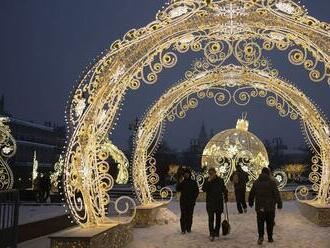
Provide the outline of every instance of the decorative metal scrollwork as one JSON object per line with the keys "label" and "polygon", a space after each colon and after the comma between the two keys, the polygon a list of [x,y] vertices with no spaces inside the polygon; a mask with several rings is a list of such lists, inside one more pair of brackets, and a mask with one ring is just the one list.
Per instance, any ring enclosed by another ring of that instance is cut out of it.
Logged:
{"label": "decorative metal scrollwork", "polygon": [[[330,56],[328,46],[330,26],[309,16],[306,10],[290,0],[210,0],[206,1],[194,0],[174,0],[158,13],[155,21],[142,28],[129,30],[121,40],[115,41],[107,52],[94,64],[89,67],[86,73],[80,78],[67,111],[68,132],[70,136],[65,157],[64,174],[64,188],[68,205],[75,220],[82,225],[100,224],[104,222],[105,207],[109,200],[108,191],[113,187],[113,178],[106,173],[110,165],[105,161],[109,154],[102,150],[102,145],[115,125],[127,89],[138,89],[142,82],[152,84],[156,82],[159,73],[166,68],[172,67],[176,64],[178,52],[203,52],[209,61],[220,64],[232,57],[245,67],[262,63],[261,55],[263,51],[275,49],[287,51],[291,63],[302,66],[310,73],[310,79],[316,82],[325,79],[330,85]],[[297,112],[307,124],[316,145],[320,146],[321,159],[324,160],[328,154],[328,138],[316,127],[318,122],[324,122],[314,110],[315,116],[311,116],[312,107],[308,106],[305,111],[300,107]],[[149,189],[146,185],[148,181],[145,171],[139,172],[133,168],[133,175],[137,192],[143,196],[143,204],[151,201]],[[158,122],[153,122],[154,128],[142,127],[148,132],[148,142],[138,149],[138,160],[144,162],[149,158],[143,149],[150,146],[149,142],[158,127]],[[289,105],[274,96],[268,102],[278,109],[281,115],[291,117],[292,111],[288,109]],[[319,198],[324,202],[327,196],[323,188],[328,188],[326,184],[321,184],[322,192]],[[211,75],[192,75],[193,80],[198,81]],[[274,82],[275,71],[263,77]],[[221,105],[224,94],[219,94],[216,99]],[[226,85],[220,85],[225,88],[232,83],[227,76]],[[243,70],[234,71],[230,73],[246,74]],[[196,101],[192,100],[187,105],[196,106]],[[163,109],[159,109],[158,118],[162,117]],[[268,92],[278,91],[274,86]],[[244,93],[238,99],[245,101]],[[146,169],[142,163],[138,170]],[[323,163],[329,169],[329,163]],[[296,103],[299,99],[291,99]],[[203,91],[202,87],[196,91]]]}
{"label": "decorative metal scrollwork", "polygon": [[1,117],[0,120],[0,175],[0,190],[5,190],[10,189],[13,187],[14,181],[14,177],[11,169],[7,162],[7,159],[13,156],[16,152],[16,142],[14,138],[11,133],[11,131],[8,125],[6,123],[10,120],[7,118]]}
{"label": "decorative metal scrollwork", "polygon": [[136,204],[135,200],[130,197],[126,196],[121,196],[115,200],[110,202],[109,207],[113,205],[113,210],[115,211],[111,211],[110,215],[116,219],[116,220],[122,224],[126,224],[131,222],[134,218],[136,214]]}
{"label": "decorative metal scrollwork", "polygon": [[284,188],[286,185],[288,180],[287,175],[284,171],[280,170],[276,170],[274,171],[273,172],[273,176],[275,179],[277,183],[277,185],[280,190]]}
{"label": "decorative metal scrollwork", "polygon": [[116,146],[110,141],[108,140],[104,145],[104,146],[110,154],[110,155],[114,160],[117,164],[118,172],[116,180],[117,185],[118,184],[127,184],[129,179],[129,174],[128,170],[129,164],[128,160],[123,152]]}
{"label": "decorative metal scrollwork", "polygon": [[[315,129],[316,123],[324,123],[324,119],[306,96],[296,88],[278,79],[272,73],[273,69],[265,70],[249,69],[232,65],[212,69],[212,66],[207,66],[205,62],[197,61],[193,67],[198,69],[190,70],[188,74],[186,72],[186,80],[168,90],[150,110],[141,124],[144,128],[141,132],[136,141],[137,146],[146,149],[152,144],[159,142],[161,133],[150,135],[151,131],[161,124],[164,120],[173,121],[177,118],[184,118],[188,110],[196,108],[200,99],[213,99],[220,106],[232,103],[243,105],[248,104],[252,99],[257,97],[264,98],[267,105],[276,109],[280,116],[289,118],[293,120],[300,118],[308,123],[308,130],[313,134],[307,138],[319,143],[319,140],[313,137],[320,131]],[[313,158],[312,172],[310,178],[313,183],[313,189],[319,190],[322,177],[322,164],[319,164],[317,159]],[[248,162],[252,160],[251,154],[245,153],[239,156],[242,166],[246,166]],[[280,189],[286,184],[285,174],[278,174],[281,178]],[[156,185],[158,180],[153,181],[151,185],[149,179],[147,188],[152,189],[157,189]],[[232,173],[227,165],[227,169],[221,169],[221,173],[227,172],[226,179]],[[229,162],[220,156],[219,164],[229,165]],[[136,163],[149,165],[141,160],[136,160],[133,158],[133,169]],[[307,117],[312,115],[315,117],[315,126]],[[257,172],[253,178],[255,180],[258,174]],[[200,68],[209,68],[209,70],[203,70]],[[153,172],[153,178],[157,178],[154,174],[156,171]],[[330,142],[326,138],[323,142]],[[251,77],[246,76],[251,72]],[[297,103],[295,99],[301,99]],[[229,143],[227,148],[231,149]],[[139,155],[135,158],[142,158]],[[305,114],[310,111],[310,115]],[[152,164],[156,164],[155,159]],[[150,175],[147,170],[147,175]]]}
{"label": "decorative metal scrollwork", "polygon": [[58,184],[61,177],[63,173],[64,160],[61,154],[58,160],[54,165],[54,171],[55,172],[51,173],[50,177],[52,189],[53,192],[57,192],[58,190]]}

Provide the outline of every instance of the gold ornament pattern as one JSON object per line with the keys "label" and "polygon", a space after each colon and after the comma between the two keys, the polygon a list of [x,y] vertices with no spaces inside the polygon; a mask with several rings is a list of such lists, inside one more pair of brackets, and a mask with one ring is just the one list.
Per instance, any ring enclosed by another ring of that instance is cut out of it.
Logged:
{"label": "gold ornament pattern", "polygon": [[[83,73],[73,94],[66,115],[68,126],[69,139],[64,160],[64,188],[68,205],[76,222],[84,226],[104,223],[105,207],[109,202],[108,192],[113,187],[114,179],[106,173],[110,167],[106,160],[111,154],[101,146],[114,128],[126,93],[128,89],[137,90],[142,83],[153,84],[157,82],[159,73],[176,65],[178,53],[195,52],[202,52],[209,61],[218,64],[223,63],[230,57],[234,57],[240,65],[252,66],[256,63],[261,63],[263,52],[274,50],[287,51],[290,63],[304,67],[309,73],[309,78],[315,82],[327,81],[330,85],[329,45],[330,43],[329,24],[319,21],[308,15],[306,10],[291,0],[173,0],[167,7],[157,13],[156,20],[142,28],[129,30],[121,40],[115,41],[105,53]],[[318,129],[329,125],[318,115],[311,117],[308,112],[312,109],[308,108],[305,110],[299,109],[299,114],[316,146],[322,163],[322,182],[319,187],[320,201],[325,201],[329,186],[325,181],[329,178],[330,168],[329,158],[327,151],[328,139]],[[151,201],[150,190],[145,182],[154,181],[154,175],[148,179],[146,171],[133,173],[133,179],[142,204]],[[288,104],[275,96],[268,99],[267,105],[273,105],[281,114],[296,118],[295,112],[288,108]],[[139,161],[143,162],[137,170],[144,170],[145,162],[155,164],[144,147],[137,145],[136,151]],[[148,130],[151,143],[153,133],[161,133],[161,126]],[[296,96],[294,100],[282,92],[286,101],[301,102],[301,96]],[[269,81],[273,81],[274,75],[266,75]],[[248,95],[241,94],[243,102]],[[207,77],[200,74],[201,78]]]}
{"label": "gold ornament pattern", "polygon": [[14,156],[15,153],[17,148],[15,139],[14,138],[11,133],[11,131],[7,123],[9,119],[4,117],[0,117],[0,190],[7,190],[12,188],[14,183],[14,177],[11,169],[7,161],[10,157]]}
{"label": "gold ornament pattern", "polygon": [[[133,178],[136,188],[141,190],[136,192],[140,200],[146,204],[152,202],[153,198],[152,194],[157,190],[156,162],[152,155],[157,147],[157,144],[161,138],[161,131],[166,120],[171,122],[178,118],[184,118],[188,110],[196,108],[200,99],[213,99],[216,104],[220,106],[225,106],[230,103],[234,103],[240,105],[246,105],[255,97],[263,98],[268,106],[276,109],[281,117],[287,117],[293,120],[300,120],[308,126],[308,133],[314,134],[305,139],[312,140],[316,150],[314,152],[319,154],[323,157],[328,153],[327,148],[330,144],[330,140],[323,128],[319,130],[318,126],[323,126],[327,123],[320,114],[318,110],[306,96],[298,89],[291,84],[271,75],[271,71],[252,69],[231,65],[214,68],[209,71],[191,71],[186,79],[168,90],[150,109],[141,123],[136,140],[136,150],[133,157]],[[328,160],[318,160],[315,156],[312,160],[312,171],[310,178],[313,183],[313,189],[319,193],[316,198],[319,200],[323,197],[327,197],[327,193],[321,194],[320,187],[329,187],[327,182],[322,176],[327,167],[322,164]],[[264,158],[261,164],[266,165],[267,158]],[[151,176],[156,180],[147,180]],[[319,140],[314,137],[324,137]],[[151,165],[148,160],[152,160]],[[231,146],[228,142],[227,146]]]}
{"label": "gold ornament pattern", "polygon": [[[214,167],[220,177],[224,179],[226,185],[229,181],[230,177],[235,170],[236,165],[240,165],[243,170],[249,174],[249,181],[247,184],[248,189],[250,189],[253,183],[259,176],[263,167],[268,167],[269,163],[267,151],[264,145],[256,135],[248,131],[248,121],[244,119],[239,119],[236,128],[225,130],[214,135],[206,145],[203,151],[201,163],[203,167]],[[243,123],[246,125],[239,125]]]}

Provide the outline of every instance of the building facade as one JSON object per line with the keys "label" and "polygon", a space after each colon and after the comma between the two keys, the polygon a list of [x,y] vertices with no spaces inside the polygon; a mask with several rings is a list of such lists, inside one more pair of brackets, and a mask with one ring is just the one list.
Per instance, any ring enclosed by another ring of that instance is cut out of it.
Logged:
{"label": "building facade", "polygon": [[39,163],[39,167],[38,171],[41,173],[47,173],[53,170],[54,164],[58,159],[63,149],[65,138],[65,130],[64,126],[51,125],[51,123],[39,124],[29,121],[22,120],[15,118],[9,113],[4,110],[4,98],[3,95],[0,99],[0,116],[9,118],[8,124],[11,130],[11,132],[17,143],[17,150],[15,155],[9,160],[9,164],[14,174],[14,187],[22,189],[32,187],[32,168],[34,152],[36,152],[36,156]]}
{"label": "building facade", "polygon": [[17,143],[17,151],[14,157],[11,159],[10,164],[15,176],[15,186],[18,188],[26,188],[31,186],[32,165],[33,161],[34,152],[36,152],[36,157],[39,163],[39,167],[38,172],[43,173],[47,173],[53,170],[54,163],[58,160],[60,154],[61,154],[65,138],[65,132],[64,127],[56,127],[48,125],[42,125],[9,117],[9,125],[13,135]]}

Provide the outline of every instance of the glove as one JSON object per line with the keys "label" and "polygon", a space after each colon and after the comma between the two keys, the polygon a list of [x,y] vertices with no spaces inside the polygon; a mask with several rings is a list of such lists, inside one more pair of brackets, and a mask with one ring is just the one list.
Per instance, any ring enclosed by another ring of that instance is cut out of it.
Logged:
{"label": "glove", "polygon": [[253,207],[253,203],[249,202],[250,209],[251,208]]}
{"label": "glove", "polygon": [[225,202],[228,202],[228,197],[226,197],[224,198]]}
{"label": "glove", "polygon": [[282,207],[282,204],[278,204],[277,207],[278,209],[282,209],[283,205]]}

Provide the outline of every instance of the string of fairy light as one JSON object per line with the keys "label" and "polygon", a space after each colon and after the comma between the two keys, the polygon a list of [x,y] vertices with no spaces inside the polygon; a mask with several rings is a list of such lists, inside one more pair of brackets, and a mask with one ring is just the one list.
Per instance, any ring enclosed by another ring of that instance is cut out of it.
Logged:
{"label": "string of fairy light", "polygon": [[[301,65],[308,71],[310,80],[315,82],[326,81],[330,84],[329,63],[328,43],[330,26],[309,16],[304,8],[295,2],[279,0],[272,1],[256,0],[251,1],[231,0],[178,0],[164,2],[164,8],[157,13],[156,20],[145,27],[129,31],[121,40],[117,40],[96,60],[86,68],[73,91],[66,112],[66,118],[68,133],[64,157],[64,190],[68,207],[74,220],[83,226],[102,224],[105,220],[106,208],[110,201],[108,193],[114,183],[114,179],[106,172],[105,168],[111,168],[106,159],[113,156],[110,151],[104,151],[104,144],[114,130],[128,89],[137,90],[142,83],[153,84],[157,82],[157,74],[164,70],[175,66],[177,61],[176,53],[201,52],[211,61],[218,61],[219,67],[223,66],[227,58],[235,58],[245,67],[249,67],[255,62],[260,62],[262,52],[275,49],[287,51],[289,60],[293,65]],[[315,114],[307,126],[307,139],[319,148],[318,159],[320,163],[312,176],[313,180],[320,179],[314,184],[320,195],[318,199],[324,203],[327,197],[320,188],[329,187],[326,179],[330,170],[330,165],[326,150],[329,145],[329,135],[325,133],[327,122],[314,105]],[[147,180],[158,181],[152,164],[152,173],[148,174],[144,163],[136,163],[135,158],[139,157],[144,159],[147,154],[146,147],[136,142],[132,161],[133,165],[131,175],[137,196],[143,204],[154,201],[150,195],[150,188],[154,188]],[[162,134],[163,124],[158,129],[152,129],[149,138],[156,134]],[[140,126],[135,135],[146,129]],[[86,175],[92,175],[96,180],[91,181]],[[320,130],[310,130],[314,126],[319,126]],[[224,51],[225,57],[220,56]],[[229,49],[223,51],[224,46]]]}

